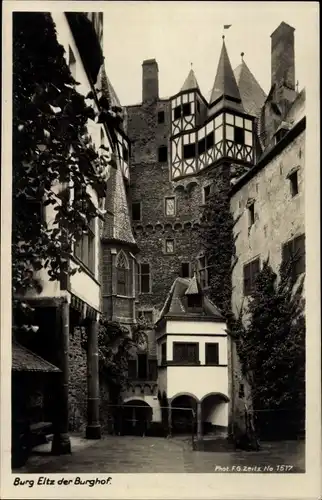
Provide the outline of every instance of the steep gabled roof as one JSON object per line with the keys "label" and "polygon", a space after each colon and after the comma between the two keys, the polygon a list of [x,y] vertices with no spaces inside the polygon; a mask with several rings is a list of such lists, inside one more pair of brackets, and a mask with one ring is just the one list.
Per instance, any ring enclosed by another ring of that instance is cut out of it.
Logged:
{"label": "steep gabled roof", "polygon": [[249,69],[244,60],[243,59],[241,63],[234,71],[235,78],[238,86],[244,109],[246,113],[254,116],[258,116],[267,96]]}
{"label": "steep gabled roof", "polygon": [[199,89],[199,86],[194,72],[193,69],[191,69],[181,89],[181,92],[194,89]]}
{"label": "steep gabled roof", "polygon": [[[197,320],[202,317],[206,317],[215,320],[223,322],[225,321],[222,315],[218,309],[203,293],[195,275],[192,279],[177,277],[171,287],[159,316],[157,323],[162,319],[168,317],[176,317],[179,319],[195,318]],[[193,312],[187,308],[186,296],[193,294],[201,294],[203,297],[203,301],[202,310],[197,312]]]}
{"label": "steep gabled roof", "polygon": [[240,94],[227,52],[226,46],[224,40],[221,52],[216,75],[210,98],[209,105],[211,105],[217,101],[218,101],[221,97],[224,101],[226,97],[230,103],[230,98],[234,104],[234,108],[238,107],[242,112],[243,110]]}
{"label": "steep gabled roof", "polygon": [[119,163],[118,162],[116,168],[111,170],[111,175],[107,182],[106,208],[107,212],[104,218],[103,239],[108,240],[112,240],[136,246],[136,243],[133,234],[131,225],[128,205],[123,177]]}

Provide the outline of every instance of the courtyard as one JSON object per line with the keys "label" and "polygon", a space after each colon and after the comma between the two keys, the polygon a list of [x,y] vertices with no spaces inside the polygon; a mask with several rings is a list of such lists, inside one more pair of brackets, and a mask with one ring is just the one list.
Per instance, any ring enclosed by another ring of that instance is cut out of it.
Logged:
{"label": "courtyard", "polygon": [[17,473],[133,473],[183,473],[266,472],[276,473],[281,472],[298,473],[305,472],[305,445],[303,441],[289,441],[266,443],[262,443],[262,449],[258,452],[234,451],[208,452],[192,450],[189,440],[174,438],[167,439],[163,438],[128,436],[112,436],[108,435],[97,441],[90,441],[75,435],[71,438],[73,452],[71,455],[57,456],[50,455],[50,442],[35,449],[24,467],[13,471]]}

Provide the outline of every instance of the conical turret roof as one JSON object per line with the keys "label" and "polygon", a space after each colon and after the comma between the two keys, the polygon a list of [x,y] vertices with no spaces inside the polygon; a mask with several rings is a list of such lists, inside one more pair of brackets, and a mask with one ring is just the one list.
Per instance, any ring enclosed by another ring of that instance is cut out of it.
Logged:
{"label": "conical turret roof", "polygon": [[243,59],[241,63],[234,71],[235,78],[238,86],[244,109],[245,109],[246,113],[257,117],[261,109],[264,104],[266,97],[265,93],[252,73]]}
{"label": "conical turret roof", "polygon": [[195,89],[199,89],[199,86],[194,72],[192,68],[191,68],[187,77],[181,89],[181,92],[190,90]]}
{"label": "conical turret roof", "polygon": [[[243,112],[243,108],[240,93],[228,55],[224,40],[223,43],[214,84],[213,86],[209,103],[211,105],[220,100],[223,101],[220,106],[230,106]],[[228,102],[225,100],[228,99]]]}

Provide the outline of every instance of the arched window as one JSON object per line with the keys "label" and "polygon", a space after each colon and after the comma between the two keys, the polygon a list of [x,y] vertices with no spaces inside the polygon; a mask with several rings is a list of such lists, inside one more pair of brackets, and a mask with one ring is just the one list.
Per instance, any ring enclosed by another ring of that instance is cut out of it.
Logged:
{"label": "arched window", "polygon": [[116,263],[117,277],[117,295],[121,295],[125,296],[129,294],[128,292],[129,288],[129,265],[128,260],[124,252],[120,251],[117,257]]}

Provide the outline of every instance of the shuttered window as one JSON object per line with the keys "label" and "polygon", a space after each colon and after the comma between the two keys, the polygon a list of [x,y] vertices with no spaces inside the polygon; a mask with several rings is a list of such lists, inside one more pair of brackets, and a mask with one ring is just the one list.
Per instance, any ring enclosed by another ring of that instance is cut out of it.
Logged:
{"label": "shuttered window", "polygon": [[245,265],[244,266],[244,295],[246,296],[251,295],[252,291],[253,291],[256,279],[257,276],[260,271],[260,260],[261,259],[257,258]]}
{"label": "shuttered window", "polygon": [[299,236],[286,243],[282,247],[282,261],[284,265],[291,264],[292,266],[292,275],[295,280],[300,274],[305,273],[305,235],[303,234]]}

